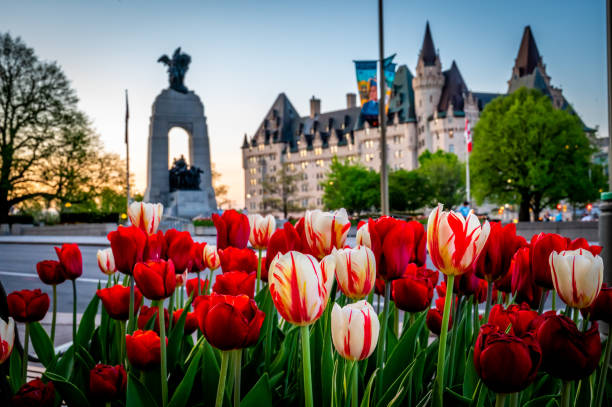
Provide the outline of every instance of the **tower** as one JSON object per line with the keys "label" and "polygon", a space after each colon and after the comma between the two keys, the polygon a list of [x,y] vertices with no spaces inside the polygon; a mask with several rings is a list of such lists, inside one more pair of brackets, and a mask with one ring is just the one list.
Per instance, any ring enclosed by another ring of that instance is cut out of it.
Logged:
{"label": "tower", "polygon": [[422,46],[417,64],[413,85],[415,104],[415,111],[418,123],[425,123],[437,108],[444,83],[444,78],[441,67],[440,59],[435,49],[430,29],[429,23],[427,22]]}

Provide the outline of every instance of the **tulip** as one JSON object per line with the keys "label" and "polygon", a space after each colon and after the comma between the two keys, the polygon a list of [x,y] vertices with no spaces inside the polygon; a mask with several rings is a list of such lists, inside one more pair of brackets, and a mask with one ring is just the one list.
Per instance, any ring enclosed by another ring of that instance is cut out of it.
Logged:
{"label": "tulip", "polygon": [[220,262],[220,258],[216,246],[207,244],[203,249],[203,256],[205,260],[206,267],[213,271],[220,267],[221,263]]}
{"label": "tulip", "polygon": [[536,284],[535,279],[535,271],[532,263],[531,248],[527,246],[518,250],[513,257],[510,268],[512,276],[511,287],[515,302],[519,303],[526,302],[532,309],[538,309],[540,305],[544,300],[542,296],[543,291],[541,287]]}
{"label": "tulip", "polygon": [[260,250],[266,249],[270,238],[274,232],[276,227],[275,218],[271,215],[264,216],[257,214],[247,216],[248,217],[250,228],[249,242],[250,242],[253,248]]}
{"label": "tulip", "polygon": [[48,311],[49,305],[49,296],[41,291],[39,288],[34,290],[28,290],[14,291],[7,296],[7,300],[9,315],[14,318],[15,321],[24,323],[35,322],[42,320]]}
{"label": "tulip", "polygon": [[155,234],[159,226],[163,213],[163,205],[160,203],[155,204],[151,203],[137,202],[132,202],[128,208],[128,215],[130,220],[133,225],[139,228],[148,235]]}
{"label": "tulip", "polygon": [[152,300],[162,300],[169,297],[174,291],[176,284],[176,278],[174,265],[171,259],[167,261],[161,260],[159,261],[149,261],[145,263],[137,263],[134,269],[134,278],[138,287],[146,298]]}
{"label": "tulip", "polygon": [[476,371],[486,386],[497,393],[515,393],[523,390],[531,384],[535,379],[537,372],[542,360],[542,351],[539,344],[532,334],[526,334],[522,336],[518,336],[502,331],[496,325],[486,324],[480,328],[480,332],[474,348],[474,364]]}
{"label": "tulip", "polygon": [[560,252],[566,250],[569,243],[569,239],[554,233],[542,233],[533,236],[531,240],[531,256],[532,256],[531,260],[535,276],[535,283],[548,290],[553,289],[554,287],[549,262],[550,254],[554,251]]}
{"label": "tulip", "polygon": [[351,361],[362,360],[370,356],[373,352],[377,344],[379,332],[379,322],[376,314],[371,305],[364,300],[341,307],[335,302],[331,314],[331,333],[334,346],[338,353],[346,359]]}
{"label": "tulip", "polygon": [[262,278],[264,281],[268,281],[268,275],[271,264],[278,253],[285,254],[290,251],[301,251],[302,242],[299,234],[292,224],[290,222],[286,222],[282,228],[275,231],[270,238],[267,249],[265,266],[262,271]]}
{"label": "tulip", "polygon": [[512,304],[506,310],[502,305],[498,304],[493,306],[489,315],[488,324],[497,326],[502,332],[508,331],[509,334],[519,336],[536,330],[531,328],[531,324],[534,319],[538,317],[538,313],[530,309],[529,305],[524,303],[520,305]]}
{"label": "tulip", "polygon": [[37,263],[36,268],[38,274],[41,281],[46,284],[51,285],[61,284],[66,278],[63,269],[62,265],[58,261],[50,260],[45,260]]}
{"label": "tulip", "polygon": [[[159,313],[159,308],[154,306],[150,307],[143,305],[140,309],[140,314],[138,315],[137,324],[138,329],[147,330],[150,326],[156,333],[160,334]],[[166,330],[169,326],[169,311],[166,309],[164,309],[164,324]],[[148,324],[153,321],[152,325]]]}
{"label": "tulip", "polygon": [[102,273],[109,276],[114,274],[117,270],[111,247],[106,249],[100,250],[97,251],[97,262],[98,266]]}
{"label": "tulip", "polygon": [[348,298],[355,299],[361,299],[368,295],[374,287],[376,275],[376,262],[374,254],[371,249],[365,246],[358,246],[354,249],[348,248],[344,249],[334,250],[336,265],[335,269],[337,282],[341,290]]}
{"label": "tulip", "polygon": [[[98,289],[95,294],[101,299],[103,307],[110,317],[116,320],[125,321],[129,319],[129,304],[130,288],[122,285],[115,285],[108,288]],[[135,290],[135,296],[134,311],[137,313],[141,305],[142,295],[137,287]]]}
{"label": "tulip", "polygon": [[143,261],[143,255],[147,241],[147,237],[142,230],[135,226],[125,227],[119,226],[117,230],[109,233],[107,237],[110,243],[117,270],[130,276],[136,263]]}
{"label": "tulip", "polygon": [[589,307],[583,308],[581,310],[582,315],[586,318],[590,315],[590,321],[604,321],[611,325],[612,321],[612,287],[610,287],[605,283],[603,283],[600,291],[597,297]]}
{"label": "tulip", "polygon": [[170,229],[165,233],[165,238],[167,246],[167,258],[172,261],[176,270],[180,273],[184,272],[186,270],[191,270],[193,263],[193,256],[192,247],[194,243],[190,234],[188,231],[179,232],[174,229]]}
{"label": "tulip", "polygon": [[584,249],[590,251],[594,256],[600,254],[602,250],[602,246],[594,245],[589,245],[588,241],[584,238],[577,238],[570,242],[567,247],[567,250],[571,250]]}
{"label": "tulip", "polygon": [[183,287],[186,283],[188,276],[188,272],[186,271],[181,274],[176,274],[176,288]]}
{"label": "tulip", "polygon": [[55,403],[55,388],[52,382],[45,383],[40,379],[35,379],[20,387],[17,393],[12,397],[10,405],[14,407],[31,407],[35,406],[40,407],[53,407]]}
{"label": "tulip", "polygon": [[147,236],[145,249],[143,255],[143,261],[155,260],[166,259],[166,252],[167,250],[165,237],[161,230],[156,233]]}
{"label": "tulip", "polygon": [[[439,336],[441,332],[443,313],[445,302],[444,297],[441,297],[435,300],[435,307],[429,309],[426,318],[426,324],[429,330],[433,333]],[[453,321],[451,316],[449,316],[449,321],[446,329],[451,330]]]}
{"label": "tulip", "polygon": [[132,335],[126,335],[126,346],[128,361],[134,366],[140,369],[147,370],[157,367],[160,363],[160,337],[153,331],[136,330]]}
{"label": "tulip", "polygon": [[203,271],[206,267],[206,260],[204,257],[204,248],[207,244],[204,242],[194,242],[192,246],[191,255],[192,259],[192,263],[191,272],[199,272]]}
{"label": "tulip", "polygon": [[207,291],[207,286],[208,288],[209,281],[204,279],[193,278],[186,281],[186,287],[187,295],[191,297],[191,293],[197,290],[197,293],[193,297],[196,298],[204,292]]}
{"label": "tulip", "polygon": [[230,246],[240,249],[246,248],[250,233],[250,226],[247,216],[234,210],[225,210],[221,216],[217,214],[212,214],[212,219],[217,231],[217,245],[218,249],[225,249]]}
{"label": "tulip", "polygon": [[0,365],[6,361],[9,357],[12,351],[14,343],[14,319],[10,317],[8,319],[8,323],[4,321],[4,319],[0,318]]}
{"label": "tulip", "polygon": [[61,248],[55,247],[55,250],[63,269],[66,278],[73,280],[81,276],[83,271],[81,252],[77,244],[63,244]]}
{"label": "tulip", "polygon": [[120,365],[113,366],[102,364],[97,364],[94,368],[90,370],[89,381],[89,386],[90,394],[97,399],[104,401],[108,403],[122,398],[126,391],[127,381],[127,375],[125,369]]}
{"label": "tulip", "polygon": [[556,291],[564,302],[568,305],[579,309],[589,307],[597,297],[601,289],[603,277],[603,261],[601,257],[597,255],[594,256],[590,251],[583,249],[570,250],[559,253],[553,251],[550,256],[549,262],[555,288]]}
{"label": "tulip", "polygon": [[248,274],[240,271],[231,271],[218,276],[217,277],[213,286],[213,292],[217,294],[232,295],[232,296],[245,295],[252,299],[254,298],[255,288],[255,278],[256,276],[254,272]]}
{"label": "tulip", "polygon": [[403,278],[392,281],[392,297],[395,304],[398,309],[408,312],[422,312],[430,306],[433,296],[434,282],[432,284],[433,276],[437,281],[438,273],[424,268],[419,268],[414,264],[410,264],[404,274]]}
{"label": "tulip", "polygon": [[348,232],[350,228],[350,222],[346,210],[342,209],[332,212],[323,212],[320,210],[306,211],[304,223],[306,240],[311,250],[319,260],[331,253],[333,248],[339,249],[344,246]]}
{"label": "tulip", "polygon": [[359,245],[363,245],[368,247],[371,248],[371,239],[370,234],[368,228],[368,223],[362,221],[360,226],[358,226],[358,229],[356,233],[356,244]]}
{"label": "tulip", "polygon": [[299,245],[300,249],[294,249],[304,254],[315,256],[315,251],[309,246],[308,240],[306,236],[305,221],[305,217],[301,217],[295,224],[295,230],[300,238],[294,244]]}
{"label": "tulip", "polygon": [[221,268],[224,273],[232,271],[240,271],[248,273],[255,272],[257,271],[258,261],[257,257],[254,251],[248,248],[240,249],[233,247],[229,247],[225,249],[221,249],[218,251],[220,260]]}
{"label": "tulip", "polygon": [[173,319],[174,325],[176,325],[181,316],[184,311],[186,312],[186,316],[184,326],[184,334],[189,335],[193,334],[198,328],[198,321],[197,316],[195,312],[189,312],[183,309],[178,309],[173,312]]}

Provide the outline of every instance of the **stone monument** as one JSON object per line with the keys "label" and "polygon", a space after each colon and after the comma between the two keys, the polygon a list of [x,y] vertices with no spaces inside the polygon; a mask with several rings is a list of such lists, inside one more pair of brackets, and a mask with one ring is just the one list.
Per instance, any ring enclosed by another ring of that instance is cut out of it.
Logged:
{"label": "stone monument", "polygon": [[[157,60],[167,66],[170,87],[162,91],[153,102],[149,128],[147,184],[144,201],[164,203],[165,215],[192,218],[199,215],[210,216],[217,208],[214,190],[212,186],[212,178],[210,160],[210,148],[204,107],[200,99],[194,92],[187,89],[184,84],[184,77],[191,60],[190,56],[181,52],[178,47],[170,59],[166,54]],[[172,169],[168,169],[168,149],[169,145],[168,134],[173,127],[180,127],[189,134],[189,160],[191,167],[187,166],[185,158],[175,159]]]}

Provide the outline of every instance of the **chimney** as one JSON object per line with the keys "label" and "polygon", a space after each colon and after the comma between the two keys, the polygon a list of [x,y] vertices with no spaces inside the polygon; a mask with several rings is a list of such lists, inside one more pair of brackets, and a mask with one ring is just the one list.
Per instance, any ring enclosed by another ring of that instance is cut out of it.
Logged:
{"label": "chimney", "polygon": [[347,108],[351,108],[356,107],[356,94],[354,93],[347,93],[346,96],[347,104]]}
{"label": "chimney", "polygon": [[314,94],[310,100],[310,117],[313,118],[321,113],[321,100],[314,97]]}

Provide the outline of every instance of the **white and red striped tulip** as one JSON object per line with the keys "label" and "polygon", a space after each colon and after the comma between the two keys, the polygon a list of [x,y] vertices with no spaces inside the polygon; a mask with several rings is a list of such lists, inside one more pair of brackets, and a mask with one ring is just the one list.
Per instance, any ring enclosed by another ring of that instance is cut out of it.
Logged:
{"label": "white and red striped tulip", "polygon": [[260,250],[266,249],[270,238],[274,232],[276,227],[276,223],[274,217],[271,215],[263,216],[259,214],[248,215],[250,227],[249,241],[253,248]]}
{"label": "white and red striped tulip", "polygon": [[319,260],[331,253],[333,248],[341,249],[344,245],[350,228],[350,222],[346,210],[343,208],[333,212],[324,212],[320,210],[307,211],[304,218],[305,233],[308,245],[313,253]]}
{"label": "white and red striped tulip", "polygon": [[356,244],[359,245],[368,246],[366,247],[371,248],[371,239],[367,222],[360,227],[359,228],[356,233]]}
{"label": "white and red striped tulip", "polygon": [[486,243],[491,227],[487,221],[481,226],[477,217],[471,211],[466,219],[458,212],[442,210],[442,203],[432,211],[429,217],[427,227],[427,247],[433,263],[441,272],[447,275],[461,275],[472,269]]}
{"label": "white and red striped tulip", "polygon": [[211,270],[215,270],[220,267],[221,263],[220,262],[220,257],[217,250],[217,246],[208,244],[203,247],[203,257],[206,267]]}
{"label": "white and red striped tulip", "polygon": [[581,309],[590,306],[597,297],[601,289],[603,280],[603,261],[601,257],[597,255],[593,255],[589,250],[581,249],[558,252],[553,251],[549,257],[549,263],[552,275],[554,286],[556,291],[564,302],[572,307]]}
{"label": "white and red striped tulip", "polygon": [[185,285],[188,278],[188,271],[186,270],[181,274],[176,274],[176,287],[182,287]]}
{"label": "white and red striped tulip", "polygon": [[272,299],[277,310],[285,320],[295,325],[303,326],[312,324],[321,316],[327,304],[329,296],[329,288],[333,282],[333,270],[328,270],[335,265],[333,257],[321,263],[326,270],[325,275],[320,264],[312,255],[306,255],[296,251],[290,251],[283,255],[279,253],[271,263],[268,278],[269,287]]}
{"label": "white and red striped tulip", "polygon": [[163,205],[160,203],[152,204],[154,203],[134,202],[128,206],[128,215],[131,223],[139,228],[149,235],[156,234],[163,212]]}
{"label": "white and red striped tulip", "polygon": [[348,298],[355,299],[361,299],[368,295],[374,287],[376,276],[376,261],[375,256],[371,249],[364,245],[361,245],[354,248],[348,248],[336,250],[334,252],[336,260],[336,279],[341,290]]}
{"label": "white and red striped tulip", "polygon": [[111,247],[106,249],[100,250],[97,251],[97,259],[98,265],[100,269],[104,274],[108,275],[112,275],[117,271]]}
{"label": "white and red striped tulip", "polygon": [[0,319],[0,364],[6,361],[9,357],[12,351],[14,343],[14,331],[15,333],[14,321],[12,317],[8,317],[8,323],[1,318]]}
{"label": "white and red striped tulip", "polygon": [[379,335],[379,320],[372,306],[364,300],[358,302],[349,304],[342,308],[335,302],[331,313],[331,331],[333,344],[339,354],[345,358],[352,361],[365,359],[371,355],[376,347]]}

